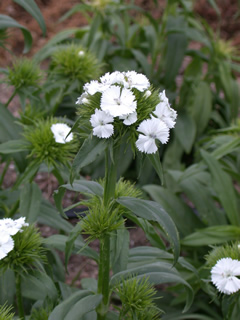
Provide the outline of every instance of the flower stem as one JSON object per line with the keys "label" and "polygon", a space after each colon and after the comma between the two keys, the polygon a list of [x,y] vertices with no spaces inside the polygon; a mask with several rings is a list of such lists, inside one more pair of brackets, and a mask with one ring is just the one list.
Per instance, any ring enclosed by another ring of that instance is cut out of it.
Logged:
{"label": "flower stem", "polygon": [[[110,292],[109,288],[110,272],[110,235],[106,233],[100,241],[99,271],[98,280],[98,293],[102,294],[103,298],[101,303],[97,309],[97,320],[104,320],[108,311]],[[114,198],[115,194],[115,190],[117,177],[117,151],[116,149],[113,151],[112,158],[106,150],[105,159],[105,176],[104,197],[103,202],[107,209],[112,198]]]}
{"label": "flower stem", "polygon": [[21,288],[21,277],[19,273],[15,272],[16,291],[17,302],[18,312],[19,316],[21,320],[25,320],[25,316],[24,311],[22,299]]}
{"label": "flower stem", "polygon": [[16,92],[16,88],[6,103],[5,105],[6,109],[10,103],[15,96],[17,91]]}

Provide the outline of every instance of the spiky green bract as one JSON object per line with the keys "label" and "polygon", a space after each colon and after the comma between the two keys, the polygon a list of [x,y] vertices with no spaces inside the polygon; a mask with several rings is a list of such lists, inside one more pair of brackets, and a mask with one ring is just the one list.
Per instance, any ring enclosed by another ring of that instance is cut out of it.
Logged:
{"label": "spiky green bract", "polygon": [[87,241],[90,242],[96,239],[102,239],[106,235],[124,226],[124,221],[119,213],[118,208],[112,210],[109,206],[105,206],[102,199],[98,197],[93,197],[87,204],[89,208],[89,212],[87,216],[80,222],[82,226],[83,233],[88,235]]}
{"label": "spiky green bract", "polygon": [[13,320],[14,315],[15,314],[10,311],[14,308],[12,306],[8,306],[5,304],[1,306],[0,307],[0,320]]}
{"label": "spiky green bract", "polygon": [[124,178],[120,178],[116,185],[115,194],[115,198],[124,197],[130,197],[137,198],[141,198],[142,194],[142,191],[135,186],[135,184],[123,179]]}
{"label": "spiky green bract", "polygon": [[53,74],[56,74],[71,80],[79,80],[82,84],[91,80],[99,77],[101,73],[102,65],[97,59],[94,54],[90,52],[86,49],[81,46],[75,44],[71,44],[67,46],[60,48],[53,53],[52,57],[51,66]]}
{"label": "spiky green bract", "polygon": [[69,160],[73,159],[77,150],[78,146],[76,139],[73,139],[72,141],[64,143],[57,143],[51,130],[51,125],[59,122],[58,119],[50,118],[45,120],[40,120],[34,121],[34,126],[25,126],[24,136],[27,141],[30,142],[29,148],[31,151],[29,155],[32,158],[40,164],[44,162],[49,166],[56,166],[63,165],[67,164]]}
{"label": "spiky green bract", "polygon": [[48,308],[40,307],[42,308],[33,309],[33,311],[32,312],[29,320],[48,320],[50,314],[52,310],[50,309],[52,308],[46,307]]}
{"label": "spiky green bract", "polygon": [[134,277],[136,278],[125,279],[120,283],[114,289],[120,298],[122,304],[122,308],[121,312],[122,318],[120,319],[126,319],[125,316],[129,319],[148,320],[159,319],[160,314],[160,310],[155,306],[154,302],[156,291],[154,287],[150,283],[147,278],[138,278]]}
{"label": "spiky green bract", "polygon": [[10,269],[17,273],[27,272],[28,269],[40,264],[46,260],[46,250],[43,246],[43,240],[40,234],[33,224],[27,227],[23,227],[22,232],[20,231],[12,237],[14,241],[14,249],[8,253],[6,257],[0,260],[0,271],[4,272],[8,269]]}
{"label": "spiky green bract", "polygon": [[240,262],[240,249],[239,242],[235,242],[237,243],[222,245],[224,246],[214,247],[213,249],[209,254],[205,256],[206,261],[207,259],[207,264],[209,268],[211,268],[216,265],[217,261],[218,261],[223,258],[231,258],[235,260],[239,260]]}
{"label": "spiky green bract", "polygon": [[38,87],[40,83],[40,81],[42,77],[41,71],[39,67],[33,60],[25,58],[21,58],[21,59],[16,60],[11,68],[9,68],[9,72],[7,78],[7,82],[11,85],[12,85],[17,89],[19,89],[25,87]]}

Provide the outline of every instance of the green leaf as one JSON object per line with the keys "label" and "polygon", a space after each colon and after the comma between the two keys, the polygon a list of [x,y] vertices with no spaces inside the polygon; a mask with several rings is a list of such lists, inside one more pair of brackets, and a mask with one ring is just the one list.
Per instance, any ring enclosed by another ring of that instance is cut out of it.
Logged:
{"label": "green leaf", "polygon": [[4,272],[4,273],[0,275],[0,305],[4,305],[4,303],[7,303],[9,305],[13,304],[15,300],[15,292],[16,290],[14,272],[11,270],[9,269]]}
{"label": "green leaf", "polygon": [[25,44],[23,53],[27,53],[30,49],[32,45],[32,38],[31,34],[28,29],[23,26],[17,22],[17,21],[10,17],[9,16],[0,14],[0,29],[10,28],[11,27],[20,28],[22,33],[24,37]]}
{"label": "green leaf", "polygon": [[130,240],[129,237],[129,232],[124,228],[120,229],[117,229],[116,232],[111,235],[111,248],[112,268],[114,273],[120,272],[121,271],[126,270],[128,261],[129,245]]}
{"label": "green leaf", "polygon": [[215,11],[220,18],[221,14],[220,10],[215,1],[216,0],[208,0],[209,3]]}
{"label": "green leaf", "polygon": [[146,155],[147,157],[150,161],[155,170],[158,175],[159,178],[162,185],[164,184],[164,180],[163,171],[159,155],[159,153],[157,152],[153,154],[148,154]]}
{"label": "green leaf", "polygon": [[14,0],[14,2],[15,2],[21,6],[29,13],[35,18],[38,23],[42,31],[44,36],[46,35],[46,26],[44,20],[44,19],[39,8],[36,4],[34,0]]}
{"label": "green leaf", "polygon": [[198,246],[209,245],[225,243],[229,241],[235,241],[240,239],[240,228],[236,226],[223,225],[225,226],[219,225],[221,226],[214,226],[202,229],[199,230],[191,234],[184,238],[181,242],[182,245],[191,246]]}
{"label": "green leaf", "polygon": [[188,43],[187,38],[185,34],[180,32],[178,33],[172,33],[168,34],[167,39],[167,43],[166,58],[164,71],[165,75],[164,80],[165,85],[168,87],[173,83],[181,65],[183,60]]}
{"label": "green leaf", "polygon": [[112,276],[110,283],[112,287],[121,281],[125,278],[129,278],[129,276],[143,277],[147,277],[150,282],[156,285],[166,283],[179,283],[183,284],[187,293],[187,299],[185,307],[183,313],[187,311],[191,305],[193,300],[193,291],[191,287],[182,277],[174,267],[170,264],[166,262],[156,262],[148,264],[134,268],[128,269],[125,271],[120,272]]}
{"label": "green leaf", "polygon": [[195,92],[194,93],[194,99],[192,113],[193,118],[194,118],[197,130],[197,133],[200,134],[204,131],[210,119],[212,108],[212,96],[210,86],[209,84],[203,81],[201,81],[198,85]]}
{"label": "green leaf", "polygon": [[103,187],[98,183],[94,181],[82,180],[74,180],[73,184],[69,184],[61,185],[60,188],[65,188],[65,189],[73,191],[82,193],[84,194],[97,195],[101,197],[103,194]]}
{"label": "green leaf", "polygon": [[87,48],[90,48],[93,44],[95,39],[94,39],[97,33],[97,31],[102,22],[101,14],[97,14],[93,19],[91,23],[89,33],[88,32]]}
{"label": "green leaf", "polygon": [[0,153],[4,154],[8,154],[21,152],[24,151],[29,150],[29,143],[24,140],[19,139],[17,140],[12,140],[5,142],[1,144],[0,145]]}
{"label": "green leaf", "polygon": [[131,50],[131,51],[135,58],[139,63],[141,66],[143,70],[143,71],[147,77],[150,77],[151,69],[151,67],[147,58],[140,50],[132,49]]}
{"label": "green leaf", "polygon": [[240,225],[240,220],[239,211],[236,194],[232,181],[229,175],[223,171],[219,163],[212,155],[205,151],[201,149],[201,154],[203,158],[207,164],[211,174],[213,181],[213,186],[216,191],[221,204],[225,210],[230,222],[234,225]]}
{"label": "green leaf", "polygon": [[95,310],[96,308],[100,303],[102,299],[102,295],[101,294],[98,294],[94,295],[90,295],[81,299],[81,300],[76,303],[71,307],[69,312],[66,315],[64,319],[65,320],[78,320],[82,319],[83,316],[89,312]]}
{"label": "green leaf", "polygon": [[34,161],[29,164],[29,165],[21,175],[19,175],[14,186],[14,188],[18,188],[20,185],[25,183],[31,181],[37,173],[39,169],[40,165],[38,162],[39,161]]}
{"label": "green leaf", "polygon": [[71,176],[71,183],[74,179],[74,176],[79,173],[80,169],[89,164],[93,162],[97,157],[99,155],[105,150],[107,144],[106,139],[100,139],[96,137],[92,137],[91,134],[84,142],[82,146],[78,152],[73,162]]}
{"label": "green leaf", "polygon": [[51,204],[51,203],[46,200],[42,199],[42,201],[38,217],[38,223],[43,224],[45,224],[53,228],[58,230],[62,230],[68,233],[73,229],[72,225],[68,222],[60,217],[58,212],[57,211]]}
{"label": "green leaf", "polygon": [[179,141],[184,150],[187,154],[190,153],[194,143],[196,134],[196,126],[194,121],[190,114],[186,113],[179,113],[177,119],[176,125],[174,131],[175,131],[177,140]]}
{"label": "green leaf", "polygon": [[[98,253],[94,250],[86,245],[86,244],[82,239],[81,241],[81,236],[78,236],[74,243],[73,250],[72,252],[76,253],[80,250],[81,250],[81,254],[90,258],[96,261],[98,260]],[[56,234],[49,237],[44,240],[44,243],[49,246],[63,252],[65,251],[67,240],[68,242],[68,237],[64,235],[62,235]]]}
{"label": "green leaf", "polygon": [[178,232],[174,223],[171,218],[168,214],[158,203],[151,201],[139,199],[128,197],[121,197],[116,201],[130,210],[136,215],[147,220],[157,222],[164,231],[173,248],[175,261],[174,259],[175,264],[176,263],[180,253],[179,238]]}
{"label": "green leaf", "polygon": [[57,305],[51,313],[48,319],[49,320],[66,320],[66,317],[69,311],[78,301],[92,294],[90,293],[92,292],[85,290],[80,290],[78,291],[70,296],[70,297],[59,304]]}
{"label": "green leaf", "polygon": [[182,236],[185,236],[191,233],[193,229],[198,227],[203,226],[201,222],[197,217],[195,213],[183,202],[169,190],[159,186],[155,185],[145,185],[142,189],[150,195],[153,200],[157,202],[166,210],[173,220],[179,231]]}
{"label": "green leaf", "polygon": [[35,222],[36,222],[39,213],[42,196],[41,191],[37,184],[34,181],[33,183],[24,185],[24,186],[21,191],[20,196],[20,215],[26,217],[27,222],[31,224]]}
{"label": "green leaf", "polygon": [[37,62],[39,62],[45,59],[50,55],[51,55],[53,51],[60,47],[56,45],[65,40],[69,38],[79,30],[78,28],[71,28],[58,33],[58,34],[50,39],[47,44],[40,49],[34,56],[33,59]]}
{"label": "green leaf", "polygon": [[54,283],[50,277],[45,273],[35,270],[29,274],[25,277],[23,278],[22,287],[22,293],[24,297],[35,300],[43,300],[47,297],[53,300],[57,299],[58,295],[58,292],[56,287]]}

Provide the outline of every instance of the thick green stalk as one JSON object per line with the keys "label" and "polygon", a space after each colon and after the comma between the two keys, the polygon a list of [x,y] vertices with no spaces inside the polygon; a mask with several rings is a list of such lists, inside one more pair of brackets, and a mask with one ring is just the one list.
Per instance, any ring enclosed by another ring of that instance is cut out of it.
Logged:
{"label": "thick green stalk", "polygon": [[[97,320],[104,320],[108,311],[110,291],[109,292],[110,270],[110,234],[106,234],[100,241],[99,269],[98,282],[98,293],[102,294],[103,298],[101,303],[97,309]],[[103,199],[105,207],[107,208],[111,200],[115,195],[115,191],[117,176],[117,152],[118,151],[114,150],[112,159],[106,150],[105,163],[105,178],[104,195],[104,199]]]}
{"label": "thick green stalk", "polygon": [[24,311],[22,299],[21,288],[21,277],[19,273],[15,272],[16,291],[17,305],[18,309],[18,313],[21,320],[25,320],[25,316]]}

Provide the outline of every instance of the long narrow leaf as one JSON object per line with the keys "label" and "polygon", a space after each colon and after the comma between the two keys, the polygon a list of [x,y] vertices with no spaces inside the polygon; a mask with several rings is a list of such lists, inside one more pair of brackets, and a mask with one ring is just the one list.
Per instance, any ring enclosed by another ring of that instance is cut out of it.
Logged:
{"label": "long narrow leaf", "polygon": [[14,0],[14,2],[15,2],[21,6],[29,13],[35,18],[38,23],[42,31],[44,36],[46,35],[46,26],[44,20],[44,19],[39,8],[35,2],[34,0]]}
{"label": "long narrow leaf", "polygon": [[147,220],[157,222],[164,231],[173,248],[174,256],[174,262],[176,263],[180,253],[179,238],[178,232],[174,223],[171,218],[168,214],[162,207],[162,206],[157,203],[156,202],[128,197],[121,197],[116,201],[130,210],[136,215]]}

